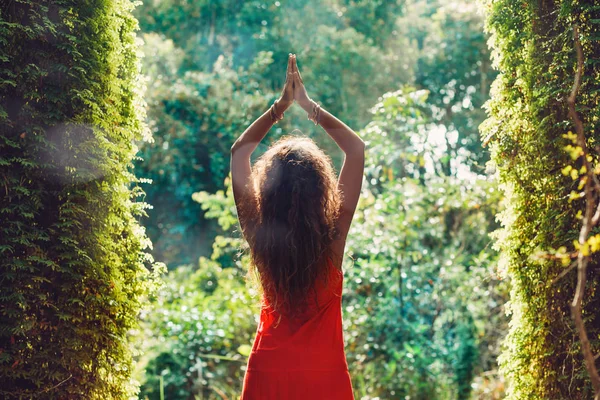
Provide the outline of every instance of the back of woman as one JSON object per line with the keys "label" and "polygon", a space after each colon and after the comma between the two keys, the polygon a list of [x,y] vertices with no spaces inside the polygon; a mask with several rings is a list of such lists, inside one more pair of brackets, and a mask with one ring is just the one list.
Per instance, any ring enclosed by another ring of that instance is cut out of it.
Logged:
{"label": "back of woman", "polygon": [[[253,272],[258,278],[263,293],[260,319],[244,381],[242,399],[353,399],[352,387],[344,350],[341,309],[343,278],[341,264],[346,238],[359,196],[364,165],[364,143],[351,129],[308,98],[294,56],[290,54],[286,82],[281,98],[243,133],[232,148],[231,165],[234,195],[241,228],[250,248]],[[283,117],[283,112],[295,101],[307,111],[309,119],[322,126],[345,153],[344,165],[337,180],[329,158],[310,138],[284,137],[271,146],[251,168],[250,156],[272,125]]]}

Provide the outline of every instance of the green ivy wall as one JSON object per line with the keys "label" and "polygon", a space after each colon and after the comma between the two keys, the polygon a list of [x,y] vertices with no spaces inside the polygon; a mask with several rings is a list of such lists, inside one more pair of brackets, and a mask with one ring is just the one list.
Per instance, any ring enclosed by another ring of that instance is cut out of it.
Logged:
{"label": "green ivy wall", "polygon": [[[492,87],[492,97],[487,106],[489,118],[482,126],[483,138],[491,144],[493,160],[506,195],[506,210],[499,215],[504,228],[496,233],[497,246],[502,253],[505,271],[513,284],[508,309],[511,315],[510,329],[498,362],[508,382],[507,399],[591,399],[593,395],[570,310],[576,282],[575,269],[556,282],[552,283],[567,266],[551,256],[554,249],[564,248],[568,251],[574,251],[573,241],[577,239],[581,225],[576,213],[584,208],[583,199],[569,201],[570,191],[577,190],[578,182],[560,171],[573,162],[564,148],[571,142],[562,135],[575,128],[568,116],[566,100],[573,85],[577,60],[573,37],[573,25],[579,26],[584,55],[585,69],[581,88],[576,100],[577,110],[584,123],[589,147],[596,150],[600,136],[600,42],[600,5],[593,5],[594,1],[557,1],[490,0],[483,2],[495,65],[501,71]],[[588,271],[588,284],[583,305],[585,322],[595,354],[600,351],[600,320],[595,311],[600,308],[598,259],[591,261]],[[598,161],[597,149],[593,158]]]}
{"label": "green ivy wall", "polygon": [[145,203],[135,201],[141,193],[130,170],[137,149],[134,142],[143,138],[145,130],[140,92],[137,46],[135,39],[136,21],[131,15],[133,3],[127,0],[33,1],[14,0],[0,3],[0,284],[0,399],[124,399],[135,395],[139,386],[130,378],[133,359],[129,335],[137,325],[137,318],[143,301],[153,283],[152,258],[144,251],[151,245],[137,219],[144,213]]}

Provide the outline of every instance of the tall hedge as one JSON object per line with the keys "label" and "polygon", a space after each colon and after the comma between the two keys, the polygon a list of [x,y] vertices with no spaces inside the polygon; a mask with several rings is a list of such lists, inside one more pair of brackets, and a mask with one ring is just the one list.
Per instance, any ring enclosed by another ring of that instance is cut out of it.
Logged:
{"label": "tall hedge", "polygon": [[131,172],[131,162],[137,150],[134,142],[145,134],[140,93],[138,58],[135,32],[138,23],[131,15],[133,4],[128,0],[2,0],[0,7],[0,399],[124,399],[136,394],[137,384],[131,379],[132,351],[128,338],[135,327],[142,302],[154,280],[149,268],[153,262],[145,250],[150,244],[137,220],[144,211],[144,203],[135,201],[140,191]]}
{"label": "tall hedge", "polygon": [[[556,280],[569,264],[554,256],[556,248],[563,253],[575,252],[573,241],[577,240],[582,220],[576,215],[586,206],[583,199],[570,199],[570,192],[580,190],[577,179],[561,172],[574,162],[564,148],[571,143],[564,135],[576,129],[568,114],[567,100],[575,79],[577,59],[573,37],[574,25],[578,25],[585,63],[582,84],[576,99],[577,110],[585,126],[585,132],[594,163],[598,162],[598,148],[600,136],[600,6],[591,1],[557,0],[553,1],[484,0],[495,65],[500,72],[492,87],[492,98],[488,104],[489,119],[482,125],[483,138],[490,143],[499,178],[506,192],[506,210],[499,216],[504,227],[497,235],[497,244],[503,255],[506,272],[510,278],[512,289],[508,309],[511,314],[510,332],[505,340],[499,365],[508,382],[508,399],[589,399],[593,396],[588,374],[585,368],[578,336],[573,324],[570,309],[577,277],[576,269],[571,270],[563,278]],[[594,353],[600,353],[600,278],[599,259],[595,256],[588,267],[588,283],[583,305],[583,315]]]}

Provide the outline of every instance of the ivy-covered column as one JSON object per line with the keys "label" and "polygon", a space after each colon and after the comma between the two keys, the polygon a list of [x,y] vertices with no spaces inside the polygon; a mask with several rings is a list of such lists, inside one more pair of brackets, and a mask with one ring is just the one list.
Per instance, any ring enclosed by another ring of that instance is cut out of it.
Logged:
{"label": "ivy-covered column", "polygon": [[143,110],[140,94],[138,56],[134,33],[138,24],[131,14],[133,6],[129,0],[86,0],[30,1],[0,1],[0,399],[125,399],[137,393],[137,384],[131,380],[132,352],[128,338],[130,330],[136,327],[138,314],[154,276],[149,270],[152,260],[145,250],[150,244],[137,220],[145,205],[135,199],[141,193],[131,172],[131,162],[137,151],[134,141],[144,137]]}
{"label": "ivy-covered column", "polygon": [[[487,17],[487,28],[490,33],[495,65],[501,72],[493,84],[492,98],[488,105],[489,118],[482,126],[484,140],[490,143],[499,178],[506,195],[506,210],[499,215],[504,227],[497,234],[497,246],[502,253],[505,271],[512,284],[511,298],[508,309],[511,314],[510,332],[505,340],[500,362],[501,370],[508,380],[508,399],[592,399],[594,395],[589,373],[584,363],[581,343],[571,312],[578,276],[577,259],[582,218],[587,203],[579,174],[583,159],[577,151],[572,152],[575,123],[569,112],[568,100],[577,78],[577,42],[581,43],[583,71],[575,100],[577,113],[583,124],[591,165],[598,164],[600,132],[600,7],[592,1],[560,0],[556,1],[487,0],[483,2]],[[594,355],[600,353],[600,271],[597,257],[592,257],[588,266],[582,306],[584,322]],[[576,26],[578,30],[577,41],[573,37]]]}

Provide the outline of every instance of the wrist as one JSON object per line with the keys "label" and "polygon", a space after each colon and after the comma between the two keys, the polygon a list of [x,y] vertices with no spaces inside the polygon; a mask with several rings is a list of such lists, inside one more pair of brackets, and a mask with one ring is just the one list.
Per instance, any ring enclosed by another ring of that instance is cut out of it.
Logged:
{"label": "wrist", "polygon": [[312,110],[313,104],[315,103],[312,99],[308,98],[304,100],[299,100],[298,103],[307,113],[310,113]]}
{"label": "wrist", "polygon": [[283,100],[281,98],[275,101],[277,110],[280,113],[282,113],[286,111],[292,104],[292,102],[290,102]]}
{"label": "wrist", "polygon": [[287,110],[288,106],[286,106],[286,102],[281,100],[282,99],[276,99],[268,110],[271,120],[272,123],[275,124],[281,120],[284,116],[284,112]]}

